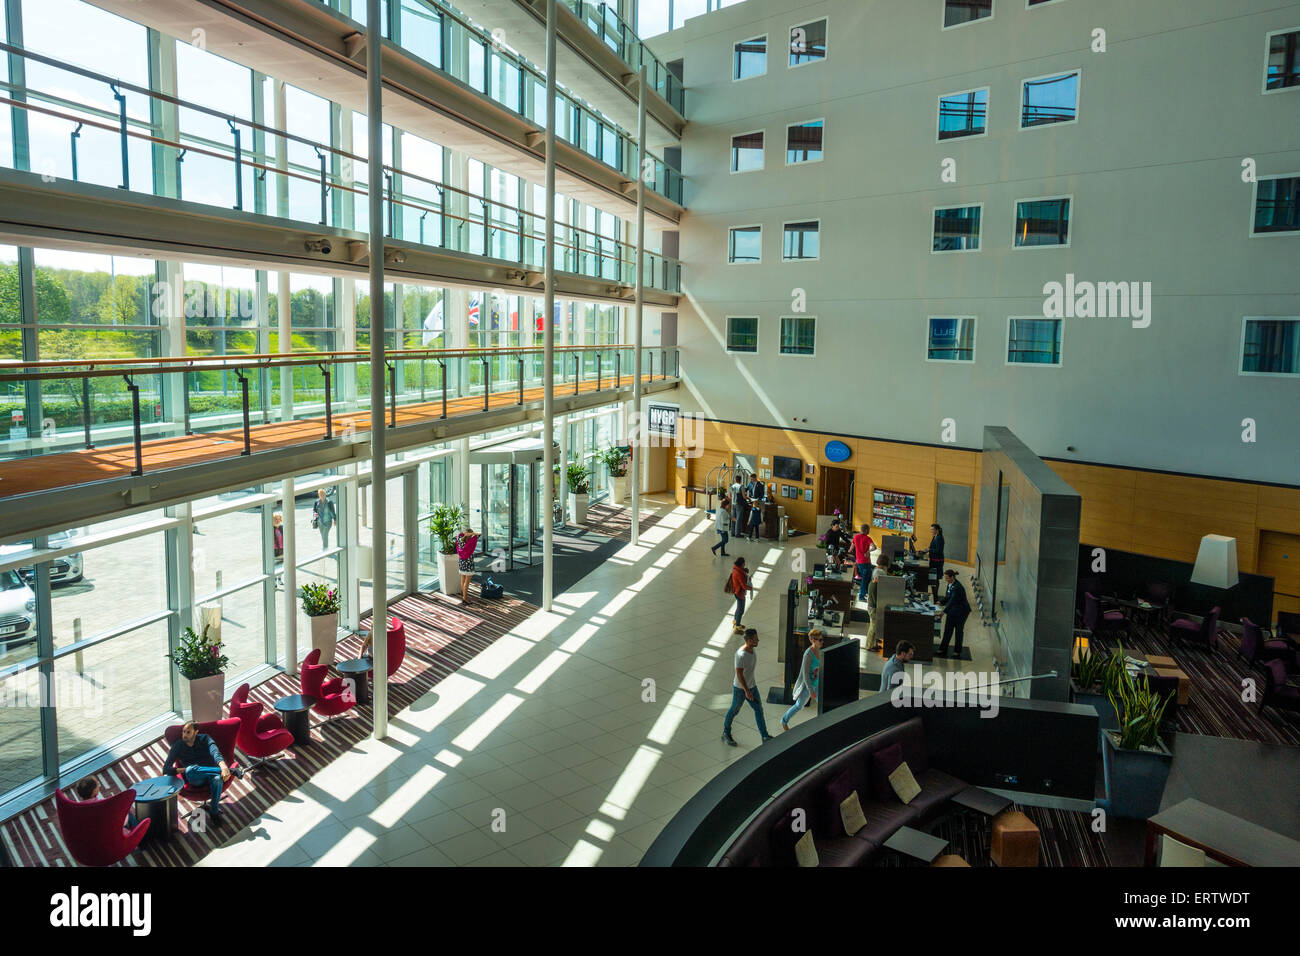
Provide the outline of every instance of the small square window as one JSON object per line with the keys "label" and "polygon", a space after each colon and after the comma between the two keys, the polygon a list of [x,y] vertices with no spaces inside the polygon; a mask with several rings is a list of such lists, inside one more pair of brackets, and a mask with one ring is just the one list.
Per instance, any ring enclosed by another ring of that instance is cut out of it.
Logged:
{"label": "small square window", "polygon": [[1079,71],[1025,80],[1022,85],[1022,106],[1021,129],[1072,122],[1078,118]]}
{"label": "small square window", "polygon": [[732,316],[727,318],[727,334],[726,351],[734,353],[758,353],[758,317],[742,317]]}
{"label": "small square window", "polygon": [[733,80],[741,80],[763,75],[766,71],[766,49],[767,37],[766,35],[735,43],[733,55]]}
{"label": "small square window", "polygon": [[965,251],[979,250],[980,241],[980,227],[982,206],[973,206],[935,209],[932,242],[932,252]]}
{"label": "small square window", "polygon": [[791,28],[790,39],[789,66],[793,67],[824,60],[827,55],[827,19],[823,19]]}
{"label": "small square window", "polygon": [[733,263],[757,263],[761,261],[761,226],[732,227],[729,232],[729,247],[728,262]]}
{"label": "small square window", "polygon": [[764,131],[759,131],[732,136],[731,146],[730,169],[733,173],[761,170],[764,165]]}
{"label": "small square window", "polygon": [[931,317],[928,321],[927,358],[931,361],[949,361],[972,362],[974,357],[975,333],[975,319],[970,317]]}
{"label": "small square window", "polygon": [[992,17],[993,13],[993,0],[945,0],[944,11],[944,28],[956,26]]}
{"label": "small square window", "polygon": [[811,356],[815,354],[815,317],[798,316],[794,317],[781,317],[780,353],[787,355],[802,355]]}
{"label": "small square window", "polygon": [[1255,204],[1252,235],[1289,234],[1300,232],[1300,176],[1264,178],[1257,180],[1255,191]]}
{"label": "small square window", "polygon": [[1265,78],[1265,92],[1292,88],[1300,88],[1300,30],[1290,30],[1271,34],[1268,39],[1268,53]]}
{"label": "small square window", "polygon": [[1064,197],[1018,201],[1017,206],[1014,246],[1018,248],[1041,246],[1069,246],[1069,236],[1070,198]]}
{"label": "small square window", "polygon": [[784,226],[783,247],[783,259],[787,261],[798,260],[815,260],[819,258],[819,220],[787,223]]}
{"label": "small square window", "polygon": [[981,135],[985,133],[989,92],[987,88],[939,97],[939,116],[938,139],[942,140]]}
{"label": "small square window", "polygon": [[1062,321],[1058,319],[1030,318],[1010,318],[1008,329],[1007,363],[1016,364],[1061,365],[1061,331]]}
{"label": "small square window", "polygon": [[1243,374],[1272,375],[1300,375],[1300,318],[1273,319],[1247,318],[1244,322],[1242,352],[1240,369]]}
{"label": "small square window", "polygon": [[803,123],[793,124],[787,127],[787,147],[786,164],[793,164],[820,161],[823,157],[823,141],[824,121],[820,119]]}

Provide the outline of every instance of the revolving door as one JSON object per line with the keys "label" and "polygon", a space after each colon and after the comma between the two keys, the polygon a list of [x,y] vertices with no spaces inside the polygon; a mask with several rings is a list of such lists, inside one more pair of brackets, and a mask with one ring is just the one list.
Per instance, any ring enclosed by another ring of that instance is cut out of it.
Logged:
{"label": "revolving door", "polygon": [[471,508],[479,511],[475,525],[480,530],[479,552],[491,558],[490,570],[505,571],[541,563],[543,511],[541,506],[543,445],[540,439],[530,436],[471,451]]}

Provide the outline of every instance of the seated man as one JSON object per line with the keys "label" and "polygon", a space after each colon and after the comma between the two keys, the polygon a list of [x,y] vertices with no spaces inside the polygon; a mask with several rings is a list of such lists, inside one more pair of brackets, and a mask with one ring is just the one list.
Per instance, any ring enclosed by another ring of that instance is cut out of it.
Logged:
{"label": "seated man", "polygon": [[[80,801],[86,801],[99,799],[100,791],[100,786],[96,778],[89,776],[81,779],[73,786],[73,792]],[[125,829],[129,830],[134,828],[137,823],[136,817],[129,813],[126,818]]]}
{"label": "seated man", "polygon": [[[232,771],[224,760],[214,740],[208,735],[199,733],[195,722],[191,720],[183,725],[181,737],[173,743],[164,764],[162,772],[164,776],[182,775],[188,785],[199,787],[206,785],[210,788],[209,814],[212,824],[220,823],[222,819],[219,802],[224,783],[230,778]],[[236,768],[233,773],[242,779],[244,773],[242,768]]]}

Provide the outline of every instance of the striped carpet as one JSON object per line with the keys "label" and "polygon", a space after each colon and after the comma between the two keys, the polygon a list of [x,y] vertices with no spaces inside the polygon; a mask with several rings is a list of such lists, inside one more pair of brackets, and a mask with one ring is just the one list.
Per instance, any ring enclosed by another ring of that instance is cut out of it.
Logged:
{"label": "striped carpet", "polygon": [[[194,864],[273,805],[304,784],[315,773],[368,736],[374,715],[370,705],[359,706],[327,723],[312,715],[312,746],[287,750],[283,758],[247,775],[243,780],[231,778],[221,801],[226,822],[206,832],[191,831],[183,816],[194,805],[181,800],[178,833],[168,842],[143,845],[120,866],[186,866]],[[408,645],[403,665],[389,680],[390,715],[404,709],[491,644],[527,619],[536,610],[526,603],[511,599],[480,603],[469,609],[437,593],[407,596],[389,609],[404,622]],[[0,824],[0,844],[12,865],[73,866],[57,823],[54,796]],[[141,780],[160,775],[168,749],[161,739],[129,755],[96,774],[105,793],[118,793]],[[270,708],[276,699],[299,692],[297,678],[281,674],[253,689],[249,696]],[[352,635],[339,643],[336,660],[357,657],[362,640]],[[477,597],[477,585],[471,585],[471,595]]]}
{"label": "striped carpet", "polygon": [[[1170,641],[1162,628],[1131,621],[1129,636],[1120,638],[1126,649],[1172,657],[1189,677],[1191,684],[1188,703],[1179,708],[1176,720],[1179,732],[1261,742],[1300,745],[1300,714],[1261,707],[1259,700],[1263,695],[1264,671],[1250,668],[1238,654],[1240,636],[1220,628],[1218,649],[1210,650],[1182,640]],[[1243,680],[1255,680],[1255,701],[1243,703]],[[1109,650],[1115,646],[1115,637],[1098,634],[1097,643]]]}
{"label": "striped carpet", "polygon": [[[1016,805],[1015,809],[1025,813],[1039,829],[1040,837],[1039,865],[1046,867],[1107,867],[1113,865],[1100,835],[1091,829],[1092,816],[1087,813],[1059,809]],[[943,853],[959,855],[973,867],[993,867],[990,855],[991,819],[981,814],[954,808],[954,812],[938,821],[931,829],[932,834],[949,842]],[[876,866],[895,867],[902,865],[904,861],[896,854],[884,851],[873,860]]]}

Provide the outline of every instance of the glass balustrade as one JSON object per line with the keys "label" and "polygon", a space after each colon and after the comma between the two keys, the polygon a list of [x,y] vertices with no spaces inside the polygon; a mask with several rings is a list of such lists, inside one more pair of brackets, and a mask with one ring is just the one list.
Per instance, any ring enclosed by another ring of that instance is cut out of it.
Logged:
{"label": "glass balustrade", "polygon": [[647,71],[647,81],[650,87],[660,94],[679,114],[685,115],[684,93],[681,81],[647,47],[631,28],[619,17],[614,9],[603,3],[593,3],[588,0],[559,0],[566,6],[604,43],[635,71],[644,65]]}

